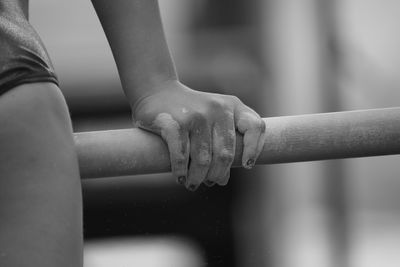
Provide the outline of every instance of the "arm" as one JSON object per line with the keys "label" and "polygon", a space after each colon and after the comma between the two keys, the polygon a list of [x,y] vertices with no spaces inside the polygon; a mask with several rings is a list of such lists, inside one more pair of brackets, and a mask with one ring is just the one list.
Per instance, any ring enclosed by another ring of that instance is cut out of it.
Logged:
{"label": "arm", "polygon": [[110,44],[119,72],[123,88],[132,107],[137,100],[155,90],[157,84],[171,80],[177,80],[176,70],[168,49],[162,26],[157,0],[91,0],[94,6]]}
{"label": "arm", "polygon": [[252,168],[264,144],[265,124],[258,114],[248,107],[235,97],[224,95],[200,92],[190,89],[179,82],[166,42],[162,26],[157,0],[91,0],[94,6],[107,37],[114,55],[124,90],[133,111],[133,116],[137,126],[160,135],[166,142],[170,152],[171,168],[179,183],[183,184],[190,190],[195,190],[203,182],[208,185],[218,184],[224,185],[228,182],[230,169],[235,151],[235,128],[244,135],[244,150],[242,158],[243,167]]}

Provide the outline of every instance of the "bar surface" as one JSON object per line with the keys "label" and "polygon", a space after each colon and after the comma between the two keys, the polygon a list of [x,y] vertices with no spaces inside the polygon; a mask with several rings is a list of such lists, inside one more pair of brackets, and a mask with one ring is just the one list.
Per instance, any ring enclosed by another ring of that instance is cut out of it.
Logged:
{"label": "bar surface", "polygon": [[[309,161],[344,158],[400,154],[400,107],[383,109],[365,110],[290,116],[265,118],[267,135],[263,150],[256,164],[268,164]],[[74,135],[82,178],[93,178],[168,172],[170,171],[169,155],[166,145],[159,136],[139,129],[116,130],[74,133]],[[237,134],[236,154],[233,166],[240,167],[242,151],[242,136]]]}

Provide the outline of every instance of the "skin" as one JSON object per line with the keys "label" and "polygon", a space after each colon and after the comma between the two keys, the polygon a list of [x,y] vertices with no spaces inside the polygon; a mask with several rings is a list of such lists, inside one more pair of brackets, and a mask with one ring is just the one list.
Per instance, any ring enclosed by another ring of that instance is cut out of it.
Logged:
{"label": "skin", "polygon": [[71,123],[65,101],[57,86],[51,83],[36,83],[19,86],[0,96],[0,254],[0,266],[10,267],[41,266],[45,267],[62,266],[82,266],[83,259],[82,208],[81,186],[77,158],[74,146]]}
{"label": "skin", "polygon": [[[216,183],[220,185],[226,185],[229,178],[229,172],[235,153],[235,124],[240,132],[244,134],[245,149],[242,159],[244,167],[251,168],[247,163],[251,160],[255,161],[261,151],[265,134],[263,122],[254,111],[244,105],[236,98],[231,96],[198,92],[185,87],[177,82],[170,82],[163,85],[163,89],[156,94],[142,99],[135,107],[136,118],[140,127],[161,135],[169,146],[172,170],[176,177],[186,177],[184,183],[188,189],[195,190],[203,181],[210,185]],[[165,108],[164,102],[171,104]]]}
{"label": "skin", "polygon": [[[243,166],[251,167],[258,156],[264,140],[265,124],[256,113],[233,96],[204,93],[190,89],[179,82],[165,41],[156,0],[92,0],[107,35],[114,53],[124,89],[132,108],[134,119],[141,128],[160,134],[168,144],[173,172],[188,189],[194,190],[203,182],[209,185],[216,183],[223,185],[227,183],[235,149],[235,129],[244,134]],[[41,266],[45,267],[62,266],[83,266],[82,197],[79,171],[68,110],[59,88],[54,83],[30,83],[18,86],[0,96],[0,266],[15,267]],[[28,19],[28,0],[0,0],[0,11],[20,14],[22,19]]]}
{"label": "skin", "polygon": [[[0,266],[11,267],[21,267],[40,266],[45,267],[62,266],[83,266],[82,199],[80,178],[77,157],[74,145],[71,122],[66,103],[58,87],[52,83],[31,83],[18,86],[0,95],[0,252]],[[21,21],[25,21],[26,29],[29,33],[28,10],[28,0],[0,0],[0,13],[6,17],[10,15]]]}
{"label": "skin", "polygon": [[189,88],[180,82],[165,39],[157,0],[91,0],[100,20],[111,47],[118,69],[124,91],[132,108],[133,120],[138,127],[160,135],[169,146],[172,173],[176,176],[178,182],[184,185],[188,189],[193,191],[197,189],[201,183],[225,185],[228,183],[230,168],[233,161],[235,149],[235,134],[236,130],[244,135],[244,151],[241,164],[246,168],[252,168],[264,144],[265,124],[258,114],[235,97],[231,96],[200,92]]}

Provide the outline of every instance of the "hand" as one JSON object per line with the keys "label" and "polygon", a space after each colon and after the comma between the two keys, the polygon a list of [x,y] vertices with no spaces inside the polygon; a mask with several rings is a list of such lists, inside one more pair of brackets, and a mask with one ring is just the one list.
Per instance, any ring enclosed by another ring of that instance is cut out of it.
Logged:
{"label": "hand", "polygon": [[209,186],[216,184],[226,185],[229,179],[231,166],[235,155],[235,128],[244,135],[244,144],[242,160],[243,167],[252,168],[264,145],[265,123],[256,112],[245,105],[237,98],[233,96],[201,92],[193,90],[185,86],[178,81],[168,81],[154,88],[149,95],[138,100],[133,107],[133,115],[136,126],[160,135],[168,145],[170,156],[172,173],[177,177],[178,183],[183,184],[191,191],[196,190],[202,182]]}

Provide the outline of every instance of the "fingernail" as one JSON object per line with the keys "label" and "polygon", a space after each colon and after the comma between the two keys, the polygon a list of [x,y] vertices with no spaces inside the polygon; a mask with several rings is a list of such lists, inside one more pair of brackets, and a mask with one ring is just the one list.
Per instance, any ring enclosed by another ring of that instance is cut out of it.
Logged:
{"label": "fingernail", "polygon": [[186,177],[184,176],[179,176],[177,180],[180,185],[181,185],[185,184],[186,180]]}
{"label": "fingernail", "polygon": [[207,180],[204,182],[206,186],[211,187],[215,185],[215,182]]}
{"label": "fingernail", "polygon": [[254,159],[249,159],[246,163],[246,165],[244,167],[248,169],[250,169],[254,166],[255,162]]}
{"label": "fingernail", "polygon": [[192,191],[196,191],[197,187],[196,185],[192,184],[188,186],[188,190]]}

